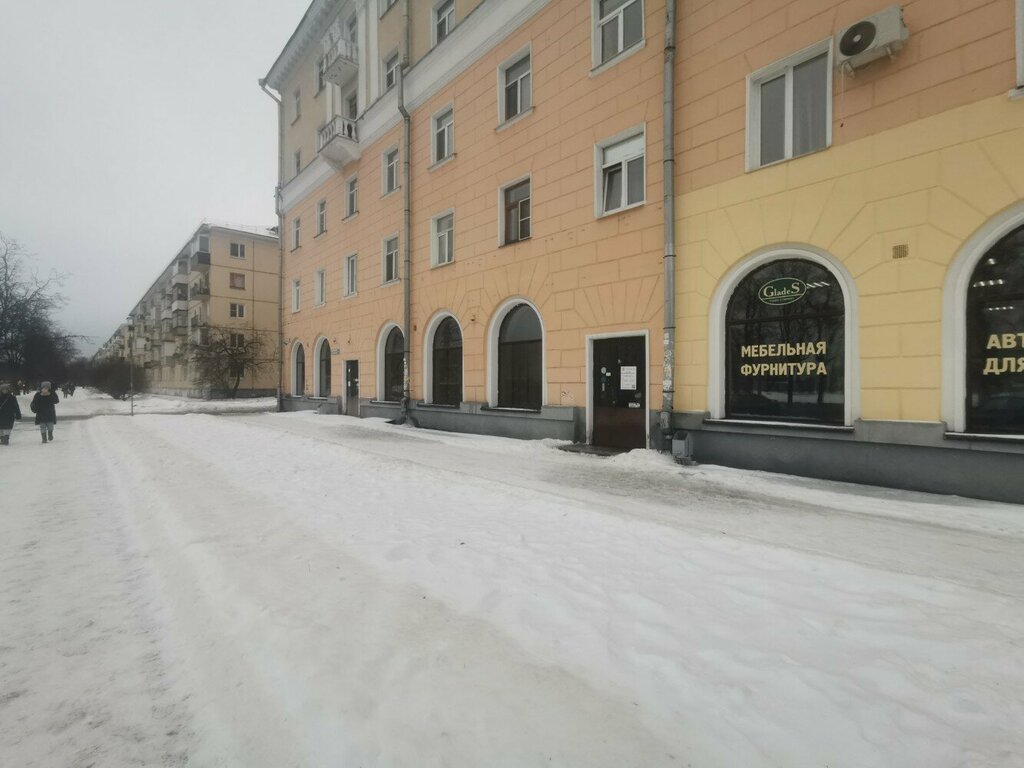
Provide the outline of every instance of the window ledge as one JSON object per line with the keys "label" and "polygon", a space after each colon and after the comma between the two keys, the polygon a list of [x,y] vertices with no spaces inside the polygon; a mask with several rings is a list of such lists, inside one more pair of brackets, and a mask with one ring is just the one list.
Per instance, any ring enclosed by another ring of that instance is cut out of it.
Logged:
{"label": "window ledge", "polygon": [[399,186],[389,191],[385,192],[381,195],[381,199],[383,199],[392,195],[393,195],[401,189],[401,186]]}
{"label": "window ledge", "polygon": [[293,253],[301,249],[301,246],[297,246],[290,249],[289,253]]}
{"label": "window ledge", "polygon": [[454,264],[454,257],[449,261],[442,262],[436,263],[432,263],[430,268],[433,269],[444,268],[442,267],[450,266]]}
{"label": "window ledge", "polygon": [[430,403],[423,401],[415,402],[416,408],[427,409],[459,410],[461,406],[457,405],[437,403]]}
{"label": "window ledge", "polygon": [[326,302],[322,302],[318,303],[313,304],[313,309],[320,308],[326,305]]}
{"label": "window ledge", "polygon": [[329,397],[319,396],[310,396],[306,399],[313,401],[322,401],[326,402],[330,399]]}
{"label": "window ledge", "polygon": [[390,280],[382,282],[381,285],[383,287],[392,285],[397,284],[401,281],[400,278],[395,278]]}
{"label": "window ledge", "polygon": [[1021,100],[1024,99],[1024,84],[1009,91],[1008,95],[1011,101]]}
{"label": "window ledge", "polygon": [[348,293],[343,295],[342,299],[350,299],[355,297],[359,294],[357,292],[353,291],[354,292]]}
{"label": "window ledge", "polygon": [[642,50],[646,47],[646,38],[642,38],[640,41],[629,48],[620,52],[610,59],[591,69],[588,77],[593,78]]}
{"label": "window ledge", "polygon": [[722,419],[705,418],[703,424],[715,426],[747,426],[759,428],[776,428],[850,434],[854,433],[854,427],[849,426],[803,423],[783,421],[735,419],[726,418]]}
{"label": "window ledge", "polygon": [[528,237],[527,238],[523,238],[514,241],[504,242],[499,245],[499,248],[504,248],[514,246],[523,243],[527,242],[532,238]]}
{"label": "window ledge", "polygon": [[357,210],[345,216],[342,220],[343,221],[348,221],[357,217],[359,213],[359,211]]}
{"label": "window ledge", "polygon": [[456,158],[457,154],[453,152],[440,160],[435,161],[432,165],[428,167],[428,171],[433,171],[448,164]]}
{"label": "window ledge", "polygon": [[998,442],[1024,445],[1024,435],[1000,434],[990,433],[945,432],[944,437],[947,439],[954,440]]}
{"label": "window ledge", "polygon": [[532,106],[527,109],[514,116],[503,121],[495,128],[495,132],[501,132],[529,116],[533,113],[534,107]]}
{"label": "window ledge", "polygon": [[802,154],[789,157],[785,157],[769,163],[755,166],[748,163],[746,170],[747,173],[755,172],[759,170],[766,169],[814,155],[818,153],[823,152],[831,148],[831,141],[822,148],[811,150]]}
{"label": "window ledge", "polygon": [[314,240],[327,233],[327,229],[324,229],[314,235]]}
{"label": "window ledge", "polygon": [[643,206],[646,204],[646,200],[644,200],[639,202],[631,204],[600,213],[597,218],[600,219],[611,217]]}
{"label": "window ledge", "polygon": [[481,406],[480,411],[514,414],[521,414],[525,415],[530,414],[538,414],[542,413],[542,408],[532,409],[534,408],[522,408],[502,406]]}
{"label": "window ledge", "polygon": [[392,401],[372,399],[368,402],[372,405],[377,405],[400,406],[402,401]]}

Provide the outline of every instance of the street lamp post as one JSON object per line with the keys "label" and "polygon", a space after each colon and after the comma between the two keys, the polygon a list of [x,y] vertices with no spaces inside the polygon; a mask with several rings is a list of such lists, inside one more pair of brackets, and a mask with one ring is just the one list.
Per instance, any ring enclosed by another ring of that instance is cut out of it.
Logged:
{"label": "street lamp post", "polygon": [[129,315],[127,324],[129,336],[129,378],[130,400],[130,415],[134,416],[134,318]]}

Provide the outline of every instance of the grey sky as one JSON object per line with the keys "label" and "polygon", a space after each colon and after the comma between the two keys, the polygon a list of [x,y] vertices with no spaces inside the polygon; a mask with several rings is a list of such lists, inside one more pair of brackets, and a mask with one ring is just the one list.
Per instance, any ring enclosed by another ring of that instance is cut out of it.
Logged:
{"label": "grey sky", "polygon": [[276,181],[276,105],[257,87],[300,19],[309,0],[176,0],[167,4],[143,0],[67,0],[63,2],[0,1],[0,231],[17,239],[36,256],[41,270],[55,269],[70,274],[64,292],[69,302],[59,318],[69,331],[93,337],[81,350],[88,355],[108,337],[203,217],[247,224],[274,225],[273,188]]}

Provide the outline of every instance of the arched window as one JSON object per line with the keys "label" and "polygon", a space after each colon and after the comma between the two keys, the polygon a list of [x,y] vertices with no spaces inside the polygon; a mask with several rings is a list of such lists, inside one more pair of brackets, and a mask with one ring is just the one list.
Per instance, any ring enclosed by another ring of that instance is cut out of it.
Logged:
{"label": "arched window", "polygon": [[404,337],[402,331],[397,327],[393,327],[388,335],[384,347],[384,380],[383,399],[387,401],[401,401],[404,393]]}
{"label": "arched window", "polygon": [[533,308],[526,304],[519,304],[510,310],[502,321],[498,337],[498,376],[497,405],[501,407],[540,409],[542,402],[543,363],[542,358],[542,332],[540,320]]}
{"label": "arched window", "polygon": [[453,317],[449,316],[442,320],[434,332],[432,355],[432,401],[437,404],[458,405],[462,399],[462,335],[458,324]]}
{"label": "arched window", "polygon": [[1024,308],[1024,225],[1007,234],[985,253],[973,270],[967,292],[966,423],[968,432],[1015,434],[1024,434]]}
{"label": "arched window", "polygon": [[725,414],[728,418],[819,423],[843,425],[845,416],[846,341],[845,337],[846,311],[843,291],[837,277],[824,266],[806,259],[786,258],[772,261],[752,271],[738,283],[729,301],[725,317],[726,397]]}
{"label": "arched window", "polygon": [[304,349],[302,345],[298,344],[295,349],[294,376],[293,394],[301,397],[304,393],[305,371],[305,360]]}
{"label": "arched window", "polygon": [[329,343],[326,338],[320,342],[318,356],[318,397],[329,397],[331,393],[331,352]]}

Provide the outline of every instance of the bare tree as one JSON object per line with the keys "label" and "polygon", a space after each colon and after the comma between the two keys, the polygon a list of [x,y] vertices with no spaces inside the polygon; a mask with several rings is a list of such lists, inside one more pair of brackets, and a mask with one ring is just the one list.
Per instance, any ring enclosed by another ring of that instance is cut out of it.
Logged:
{"label": "bare tree", "polygon": [[224,391],[234,400],[242,380],[248,375],[256,375],[273,367],[274,363],[265,335],[258,331],[217,327],[209,327],[203,343],[189,343],[185,353],[193,371],[196,384],[204,389]]}
{"label": "bare tree", "polygon": [[65,303],[59,291],[64,279],[63,275],[52,273],[44,278],[28,266],[30,256],[18,241],[0,232],[0,375],[21,376],[30,379],[38,375],[55,376],[62,373],[74,354],[76,337],[68,334],[54,322],[52,314]]}

